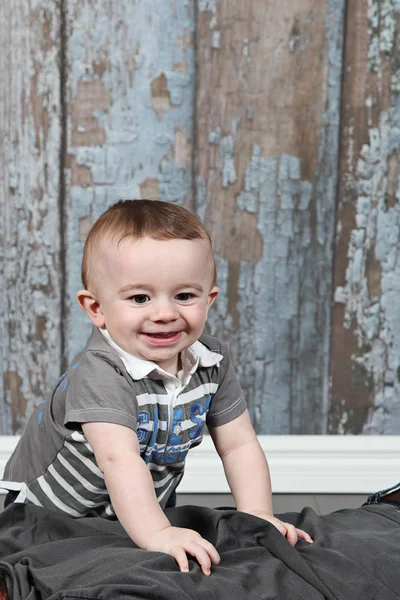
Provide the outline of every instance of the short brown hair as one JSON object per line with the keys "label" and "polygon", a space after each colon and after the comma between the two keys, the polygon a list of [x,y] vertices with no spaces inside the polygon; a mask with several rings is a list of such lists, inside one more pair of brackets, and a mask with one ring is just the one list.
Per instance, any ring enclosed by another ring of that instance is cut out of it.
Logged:
{"label": "short brown hair", "polygon": [[117,244],[121,242],[126,236],[136,239],[147,236],[157,240],[184,239],[189,240],[202,239],[209,243],[211,252],[214,272],[213,277],[213,286],[216,279],[216,271],[210,236],[198,217],[180,205],[168,202],[142,199],[143,200],[121,200],[110,207],[99,217],[90,230],[85,242],[82,263],[81,274],[84,287],[88,289],[90,270],[90,263],[94,254],[104,237],[117,238]]}

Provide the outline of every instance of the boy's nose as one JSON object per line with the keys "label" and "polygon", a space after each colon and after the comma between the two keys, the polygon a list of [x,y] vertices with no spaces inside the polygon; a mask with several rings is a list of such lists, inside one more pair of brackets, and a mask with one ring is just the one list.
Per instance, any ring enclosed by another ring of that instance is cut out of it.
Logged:
{"label": "boy's nose", "polygon": [[159,302],[154,306],[154,310],[152,312],[151,319],[156,322],[157,321],[167,322],[168,321],[173,321],[177,319],[179,315],[176,307],[173,303],[167,302]]}

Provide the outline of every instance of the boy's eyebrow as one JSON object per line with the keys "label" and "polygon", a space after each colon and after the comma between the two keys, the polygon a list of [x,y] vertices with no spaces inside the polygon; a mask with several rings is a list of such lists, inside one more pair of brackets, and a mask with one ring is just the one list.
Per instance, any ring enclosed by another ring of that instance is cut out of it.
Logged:
{"label": "boy's eyebrow", "polygon": [[[148,290],[149,288],[148,284],[134,283],[130,284],[128,284],[122,287],[118,290],[118,293],[122,293],[130,290],[135,288]],[[180,285],[179,285],[177,289],[180,288],[192,288],[197,290],[201,292],[203,291],[203,287],[200,285],[196,283],[185,283]]]}
{"label": "boy's eyebrow", "polygon": [[203,287],[200,285],[196,283],[186,283],[178,287],[187,288],[191,288],[195,289],[199,291],[203,291]]}
{"label": "boy's eyebrow", "polygon": [[133,284],[128,284],[122,287],[118,290],[118,293],[120,293],[128,291],[134,288],[138,288],[147,289],[148,286],[147,286],[143,284],[131,283]]}

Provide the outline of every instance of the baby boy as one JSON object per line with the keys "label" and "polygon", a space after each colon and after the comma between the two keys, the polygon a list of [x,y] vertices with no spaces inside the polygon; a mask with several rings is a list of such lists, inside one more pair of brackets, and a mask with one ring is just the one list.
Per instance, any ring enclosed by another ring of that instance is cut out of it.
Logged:
{"label": "baby boy", "polygon": [[213,545],[193,530],[171,526],[163,508],[173,505],[175,491],[183,475],[187,451],[201,442],[206,424],[222,462],[237,509],[269,521],[294,545],[299,538],[312,542],[308,534],[274,517],[268,464],[255,434],[225,342],[203,333],[209,309],[218,295],[215,266],[210,237],[198,218],[182,207],[168,202],[136,200],[118,202],[101,215],[90,231],[85,244],[82,268],[83,289],[77,293],[77,300],[94,325],[84,350],[75,357],[57,385],[50,400],[41,404],[32,415],[14,453],[6,466],[3,485],[12,492],[12,500],[59,510],[74,517],[93,515],[118,519],[136,545],[144,549],[168,553],[174,557],[181,571],[189,569],[187,554],[194,555],[206,575],[219,561],[219,554]]}

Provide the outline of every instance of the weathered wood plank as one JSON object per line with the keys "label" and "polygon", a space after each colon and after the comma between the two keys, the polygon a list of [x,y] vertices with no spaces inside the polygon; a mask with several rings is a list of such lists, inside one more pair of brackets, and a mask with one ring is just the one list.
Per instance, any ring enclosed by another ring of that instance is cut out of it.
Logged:
{"label": "weathered wood plank", "polygon": [[59,116],[60,81],[58,68],[60,15],[56,4],[51,0],[3,0],[0,5],[0,135],[2,146],[0,157],[0,284],[1,304],[0,327],[2,366],[2,375],[0,381],[0,434],[18,433],[36,403],[45,398],[49,381],[58,377],[60,366],[60,310],[59,215],[58,200],[60,131]]}
{"label": "weathered wood plank", "polygon": [[348,2],[340,160],[339,199],[334,286],[335,298],[333,313],[331,376],[332,380],[329,428],[330,433],[345,433],[400,434],[400,266],[399,257],[400,193],[399,189],[400,157],[400,77],[399,62],[400,4],[394,0],[358,0]]}
{"label": "weathered wood plank", "polygon": [[327,426],[330,308],[338,144],[339,106],[344,7],[344,0],[317,2],[313,0],[199,0],[198,38],[197,179],[197,209],[211,232],[218,257],[219,283],[223,293],[211,315],[211,331],[229,340],[256,428],[259,433],[325,434]]}
{"label": "weathered wood plank", "polygon": [[70,309],[66,324],[67,353],[70,357],[83,344],[90,328],[89,321],[75,303],[75,293],[80,287],[80,263],[84,240],[92,223],[109,205],[121,198],[145,198],[169,200],[192,206],[192,161],[194,93],[194,2],[185,0],[120,0],[65,0],[67,24],[68,153],[66,166],[67,180],[67,302]]}

